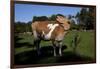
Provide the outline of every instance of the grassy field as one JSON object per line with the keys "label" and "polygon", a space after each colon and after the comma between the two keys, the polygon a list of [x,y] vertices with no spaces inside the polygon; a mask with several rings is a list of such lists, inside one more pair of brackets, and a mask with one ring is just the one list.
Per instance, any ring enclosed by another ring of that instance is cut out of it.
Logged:
{"label": "grassy field", "polygon": [[[44,63],[42,64],[57,63],[72,63],[83,62],[87,63],[88,62],[92,62],[95,58],[95,36],[93,31],[89,31],[85,32],[84,31],[80,32],[70,31],[69,34],[66,35],[64,40],[63,41],[63,46],[62,48],[63,52],[63,56],[59,57],[61,56],[54,57],[53,54],[53,50],[52,45],[50,41],[42,41],[41,44],[41,55],[39,56],[38,57],[36,53],[36,49],[33,45],[33,41],[34,37],[33,36],[28,34],[25,34],[21,35],[23,34],[17,35],[15,37],[15,57],[14,61],[15,59],[15,64],[23,64],[21,65],[28,64],[40,64]],[[78,34],[79,40],[78,44],[77,42],[78,46],[77,44],[76,49],[77,50],[73,51],[72,41],[76,34]]]}

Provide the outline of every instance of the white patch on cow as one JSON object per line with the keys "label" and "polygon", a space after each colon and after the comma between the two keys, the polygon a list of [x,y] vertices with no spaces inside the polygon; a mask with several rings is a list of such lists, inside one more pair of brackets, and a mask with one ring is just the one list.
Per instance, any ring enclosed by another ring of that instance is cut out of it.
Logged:
{"label": "white patch on cow", "polygon": [[46,26],[50,29],[49,33],[45,35],[45,39],[50,39],[51,37],[51,35],[53,31],[59,24],[49,24]]}
{"label": "white patch on cow", "polygon": [[46,26],[50,29],[52,29],[54,25],[53,24],[49,24]]}

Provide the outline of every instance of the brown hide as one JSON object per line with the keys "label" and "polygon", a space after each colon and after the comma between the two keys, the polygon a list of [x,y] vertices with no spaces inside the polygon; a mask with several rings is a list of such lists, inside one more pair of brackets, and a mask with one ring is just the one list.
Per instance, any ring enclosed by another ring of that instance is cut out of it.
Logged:
{"label": "brown hide", "polygon": [[[47,25],[50,24],[49,21],[37,21],[33,23],[32,24],[32,28],[34,31],[35,29],[37,33],[42,36],[43,34],[43,30],[45,34],[48,34],[50,30],[51,29],[48,29]],[[55,28],[53,31],[51,35],[51,40],[56,40],[54,39],[60,35],[64,35],[65,31],[63,27],[60,25],[56,27]],[[59,24],[57,22],[54,24]]]}
{"label": "brown hide", "polygon": [[[67,32],[70,28],[70,24],[68,22],[69,20],[61,16],[58,16],[56,19],[56,21],[36,21],[32,23],[32,30],[36,30],[36,31],[38,35],[43,37],[44,35],[48,34],[50,30],[47,26],[47,25],[51,23],[52,24],[59,24],[59,26],[55,27],[55,28],[51,34],[51,39],[54,40],[58,37],[62,35],[63,37],[65,34],[65,29]],[[45,34],[43,34],[44,31]]]}
{"label": "brown hide", "polygon": [[42,33],[43,30],[45,34],[49,33],[50,30],[47,28],[47,26],[49,23],[49,21],[37,21],[33,23],[32,24],[32,28],[34,31],[35,29],[37,33],[41,35]]}

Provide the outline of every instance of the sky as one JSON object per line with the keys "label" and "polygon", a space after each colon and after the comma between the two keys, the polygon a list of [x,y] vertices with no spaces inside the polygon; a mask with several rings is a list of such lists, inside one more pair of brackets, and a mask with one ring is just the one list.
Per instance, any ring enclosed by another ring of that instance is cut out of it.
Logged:
{"label": "sky", "polygon": [[36,5],[32,4],[15,4],[15,10],[14,8],[15,14],[15,22],[19,22],[17,21],[23,22],[27,22],[32,21],[33,16],[48,16],[48,17],[54,14],[63,14],[65,16],[72,15],[76,15],[77,13],[78,12],[82,9],[79,7],[74,7],[62,6],[58,6],[44,5],[38,5],[34,4]]}

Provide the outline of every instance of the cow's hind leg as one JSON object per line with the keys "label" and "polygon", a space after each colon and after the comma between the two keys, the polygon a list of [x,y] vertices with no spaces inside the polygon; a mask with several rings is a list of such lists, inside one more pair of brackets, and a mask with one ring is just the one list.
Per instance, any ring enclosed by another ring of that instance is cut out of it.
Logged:
{"label": "cow's hind leg", "polygon": [[40,55],[40,41],[42,40],[34,40],[34,45],[36,45],[37,54]]}

